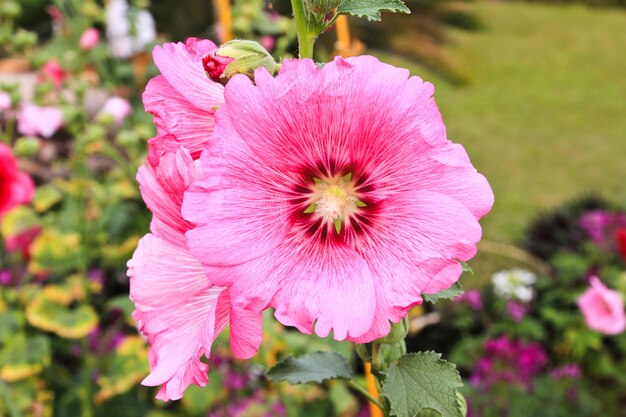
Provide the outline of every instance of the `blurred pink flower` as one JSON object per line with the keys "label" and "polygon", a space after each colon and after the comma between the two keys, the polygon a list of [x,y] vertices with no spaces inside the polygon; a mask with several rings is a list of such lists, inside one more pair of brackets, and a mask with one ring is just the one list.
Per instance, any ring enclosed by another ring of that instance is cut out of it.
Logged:
{"label": "blurred pink flower", "polygon": [[548,357],[543,347],[537,343],[527,343],[517,340],[511,340],[506,336],[502,336],[495,339],[488,339],[485,344],[485,355],[477,361],[470,377],[470,383],[483,389],[488,390],[493,384],[500,383],[518,384],[529,388],[533,377],[539,374],[542,369],[548,362]]}
{"label": "blurred pink flower", "polygon": [[94,48],[98,43],[100,39],[100,34],[98,30],[94,28],[90,28],[85,30],[81,36],[79,41],[79,45],[81,49],[86,50],[90,50]]}
{"label": "blurred pink flower", "polygon": [[41,70],[42,79],[47,80],[51,80],[56,87],[61,87],[66,77],[66,72],[56,59],[51,59],[45,63]]}
{"label": "blurred pink flower", "polygon": [[0,220],[8,212],[17,206],[31,201],[34,194],[34,185],[32,179],[25,173],[20,171],[18,164],[12,153],[11,148],[0,142]]}
{"label": "blurred pink flower", "polygon": [[312,60],[286,60],[275,79],[264,69],[257,69],[254,83],[244,75],[233,77],[225,89],[226,102],[219,108],[212,145],[201,154],[202,173],[185,194],[182,214],[197,227],[186,233],[189,247],[216,285],[229,287],[232,304],[258,313],[273,306],[278,320],[305,333],[316,333],[324,338],[332,329],[334,339],[365,343],[388,334],[391,322],[401,321],[411,307],[422,302],[421,293],[435,293],[456,283],[462,271],[461,262],[473,257],[482,232],[477,220],[491,209],[494,197],[486,179],[473,168],[463,147],[448,141],[440,114],[433,99],[433,86],[409,75],[409,71],[384,64],[369,55],[347,59],[337,58],[320,69]]}
{"label": "blurred pink flower", "polygon": [[267,35],[266,36],[262,36],[259,40],[259,42],[266,50],[270,51],[274,48],[275,44],[275,38],[271,36]]}
{"label": "blurred pink flower", "polygon": [[8,110],[12,107],[12,102],[11,97],[8,93],[0,91],[0,113],[2,113]]}
{"label": "blurred pink flower", "polygon": [[624,310],[624,303],[621,294],[616,291],[610,290],[601,282],[597,276],[591,276],[590,281],[591,286],[577,299],[578,306],[581,310],[587,325],[590,329],[609,335],[616,335],[622,333],[626,328],[626,314]]}
{"label": "blurred pink flower", "polygon": [[51,18],[52,18],[53,22],[58,23],[63,23],[64,19],[64,17],[60,9],[55,6],[48,6],[47,8],[46,6],[46,11]]}
{"label": "blurred pink flower", "polygon": [[12,279],[12,275],[10,271],[8,270],[0,270],[0,286],[5,286],[11,283]]}
{"label": "blurred pink flower", "polygon": [[29,260],[31,255],[31,245],[41,231],[41,226],[37,225],[35,226],[29,227],[12,236],[5,236],[5,246],[7,251],[11,252],[20,251],[23,260]]}
{"label": "blurred pink flower", "polygon": [[507,311],[514,322],[521,322],[528,312],[528,306],[514,301],[508,301],[507,306]]}
{"label": "blurred pink flower", "polygon": [[179,399],[189,384],[206,385],[208,365],[201,360],[202,355],[209,357],[212,343],[219,333],[229,324],[232,350],[236,357],[247,358],[255,354],[261,341],[261,318],[242,310],[230,309],[228,291],[213,284],[199,263],[188,250],[184,234],[193,226],[182,218],[180,211],[184,191],[198,174],[196,165],[185,148],[162,155],[156,168],[148,163],[140,168],[137,177],[144,200],[153,214],[151,233],[142,238],[137,249],[129,262],[130,294],[136,308],[133,314],[142,332],[147,336],[151,346],[149,357],[151,373],[142,383],[151,386],[162,385],[156,397],[163,400]]}
{"label": "blurred pink flower", "polygon": [[224,86],[207,78],[201,59],[217,47],[211,41],[190,38],[184,43],[168,43],[154,48],[153,59],[162,74],[150,80],[143,95],[143,99],[146,111],[154,115],[154,122],[157,127],[157,136],[149,141],[149,160],[152,165],[157,165],[161,155],[184,146],[190,153],[193,159],[198,159],[205,143],[211,138],[214,124],[214,108],[222,104]]}
{"label": "blurred pink flower", "polygon": [[23,135],[29,135],[33,136],[38,135],[49,139],[63,124],[63,115],[61,109],[54,107],[42,107],[28,103],[22,105],[18,112],[17,120],[18,126],[18,132]]}
{"label": "blurred pink flower", "polygon": [[483,308],[483,303],[480,291],[474,288],[475,289],[470,289],[466,291],[462,294],[454,299],[454,301],[468,305],[472,309],[476,311],[481,311]]}
{"label": "blurred pink flower", "polygon": [[99,113],[101,115],[107,115],[112,116],[116,124],[119,125],[123,122],[126,117],[132,113],[132,107],[130,103],[125,99],[121,97],[116,96],[112,96],[107,99]]}

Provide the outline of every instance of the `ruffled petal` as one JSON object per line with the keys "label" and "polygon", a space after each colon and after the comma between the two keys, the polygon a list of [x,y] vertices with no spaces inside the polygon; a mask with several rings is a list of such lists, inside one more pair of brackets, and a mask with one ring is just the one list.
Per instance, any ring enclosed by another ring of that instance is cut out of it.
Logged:
{"label": "ruffled petal", "polygon": [[212,285],[198,262],[185,249],[149,234],[142,238],[134,255],[128,264],[131,289],[130,295],[136,306],[134,317],[140,325],[140,330],[148,337],[151,344],[150,364],[152,372],[142,383],[149,386],[164,385],[159,394],[160,399],[178,399],[189,384],[206,385],[208,378],[206,373],[209,367],[199,359],[204,355],[209,356],[212,343],[219,331],[224,328],[228,320],[227,305],[217,303],[224,288]]}
{"label": "ruffled petal", "polygon": [[143,100],[146,111],[152,113],[155,117],[154,121],[157,126],[158,132],[157,136],[150,140],[150,161],[153,165],[157,164],[160,157],[167,152],[175,151],[182,146],[188,149],[193,159],[197,159],[205,145],[212,137],[214,125],[214,113],[211,108],[205,109],[194,106],[169,83],[165,77],[161,75],[150,80],[143,95]]}
{"label": "ruffled petal", "polygon": [[181,246],[187,245],[183,233],[192,228],[191,224],[182,218],[181,209],[184,193],[198,174],[198,170],[188,151],[184,148],[180,148],[175,152],[171,152],[163,155],[157,167],[147,163],[138,169],[137,178],[144,201],[153,214],[151,229],[154,234],[169,241],[177,242]]}
{"label": "ruffled petal", "polygon": [[345,246],[323,248],[316,244],[300,244],[301,240],[291,237],[269,255],[232,268],[239,278],[230,289],[231,295],[238,307],[261,311],[270,306],[275,307],[275,317],[284,324],[298,328],[301,332],[309,334],[314,332],[324,338],[332,331],[336,341],[359,336],[371,327],[376,300],[372,274],[367,264],[356,252]]}

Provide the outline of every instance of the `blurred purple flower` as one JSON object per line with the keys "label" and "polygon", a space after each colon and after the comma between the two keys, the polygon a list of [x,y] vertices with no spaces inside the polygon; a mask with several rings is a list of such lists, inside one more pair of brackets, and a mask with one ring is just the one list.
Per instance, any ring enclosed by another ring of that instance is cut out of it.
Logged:
{"label": "blurred purple flower", "polygon": [[1,270],[0,273],[0,285],[7,285],[11,283],[12,277],[11,272],[7,270]]}
{"label": "blurred purple flower", "polygon": [[581,228],[592,242],[603,248],[612,250],[617,248],[615,240],[616,230],[622,228],[626,228],[626,213],[620,212],[611,212],[603,210],[592,210],[581,216],[578,223]]}
{"label": "blurred purple flower", "polygon": [[555,379],[564,379],[568,378],[575,379],[579,379],[581,375],[581,371],[579,366],[574,363],[569,363],[554,369],[550,372],[550,376]]}
{"label": "blurred purple flower", "polygon": [[515,302],[516,301],[509,301],[507,304],[507,311],[512,319],[516,322],[520,322],[527,314],[529,309],[528,305]]}
{"label": "blurred purple flower", "polygon": [[485,356],[478,360],[470,377],[470,384],[487,390],[496,383],[507,383],[519,385],[530,388],[532,378],[538,374],[547,363],[548,359],[546,352],[539,343],[526,343],[509,339],[506,335],[495,339],[488,340],[485,344]]}
{"label": "blurred purple flower", "polygon": [[227,389],[233,391],[239,390],[245,387],[249,379],[247,375],[231,371],[227,373],[224,379],[224,384]]}
{"label": "blurred purple flower", "polygon": [[481,311],[483,308],[483,304],[481,294],[478,289],[469,289],[462,294],[455,298],[454,301],[468,305],[472,309],[476,311]]}

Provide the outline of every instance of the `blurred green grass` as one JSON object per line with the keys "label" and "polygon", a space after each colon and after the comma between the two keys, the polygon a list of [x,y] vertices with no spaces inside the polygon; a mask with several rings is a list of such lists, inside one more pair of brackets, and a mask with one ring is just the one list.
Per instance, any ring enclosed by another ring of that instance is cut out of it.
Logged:
{"label": "blurred green grass", "polygon": [[447,126],[450,139],[465,145],[475,165],[490,180],[496,196],[495,208],[483,221],[485,239],[514,243],[520,238],[525,226],[541,209],[547,209],[584,192],[598,192],[610,198],[622,200],[626,194],[626,11],[618,9],[593,9],[578,5],[555,5],[485,1],[472,4],[470,9],[483,21],[484,29],[476,32],[452,32],[450,43],[444,47],[466,71],[470,81],[466,86],[454,86],[410,61],[381,53],[373,52],[390,63],[406,67],[436,85],[435,96]]}

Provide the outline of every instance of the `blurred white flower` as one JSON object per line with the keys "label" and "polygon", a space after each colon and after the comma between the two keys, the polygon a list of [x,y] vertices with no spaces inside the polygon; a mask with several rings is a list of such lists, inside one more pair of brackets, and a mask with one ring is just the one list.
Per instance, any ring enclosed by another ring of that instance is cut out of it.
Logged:
{"label": "blurred white flower", "polygon": [[497,296],[507,299],[515,299],[526,303],[532,300],[533,296],[533,291],[532,287],[536,280],[536,275],[529,271],[521,269],[512,269],[510,270],[497,272],[492,277],[492,281],[494,286],[494,290]]}
{"label": "blurred white flower", "polygon": [[112,55],[117,58],[127,58],[136,53],[143,51],[145,47],[152,43],[156,40],[156,32],[154,19],[148,11],[144,10],[137,10],[130,8],[125,0],[111,0],[106,8],[107,36],[108,47]]}

